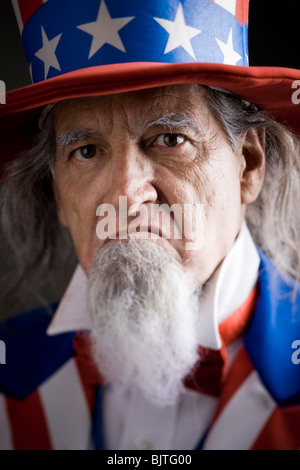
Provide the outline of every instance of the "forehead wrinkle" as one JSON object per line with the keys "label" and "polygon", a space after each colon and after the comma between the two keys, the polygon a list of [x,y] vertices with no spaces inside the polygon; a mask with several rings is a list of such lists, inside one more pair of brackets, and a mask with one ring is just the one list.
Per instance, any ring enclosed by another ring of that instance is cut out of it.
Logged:
{"label": "forehead wrinkle", "polygon": [[99,137],[100,135],[99,133],[92,129],[88,128],[81,128],[77,127],[75,128],[71,128],[64,131],[60,134],[56,140],[56,143],[63,149],[68,146],[78,141],[83,141],[88,139],[92,137]]}
{"label": "forehead wrinkle", "polygon": [[142,129],[147,129],[160,126],[166,129],[171,130],[177,128],[181,128],[185,129],[187,128],[192,129],[197,132],[201,131],[199,124],[196,119],[192,116],[186,113],[180,112],[171,112],[162,115],[162,116],[150,118],[142,122],[139,127],[144,128]]}

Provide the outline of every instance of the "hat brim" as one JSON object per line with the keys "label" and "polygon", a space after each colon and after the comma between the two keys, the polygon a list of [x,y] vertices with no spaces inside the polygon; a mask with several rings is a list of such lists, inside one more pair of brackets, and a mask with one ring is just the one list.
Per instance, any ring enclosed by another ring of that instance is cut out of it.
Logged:
{"label": "hat brim", "polygon": [[222,88],[245,100],[254,103],[271,114],[276,119],[300,136],[300,106],[293,102],[292,97],[295,92],[293,85],[296,80],[300,80],[300,70],[277,67],[248,67],[206,63],[181,63],[177,64],[155,63],[128,63],[122,64],[105,65],[87,68],[65,74],[15,90],[8,92],[6,96],[6,104],[0,106],[1,151],[0,160],[0,174],[4,165],[28,145],[28,137],[33,136],[38,130],[38,118],[43,107],[50,103],[73,98],[105,95],[140,90],[154,87],[179,84],[195,83]]}

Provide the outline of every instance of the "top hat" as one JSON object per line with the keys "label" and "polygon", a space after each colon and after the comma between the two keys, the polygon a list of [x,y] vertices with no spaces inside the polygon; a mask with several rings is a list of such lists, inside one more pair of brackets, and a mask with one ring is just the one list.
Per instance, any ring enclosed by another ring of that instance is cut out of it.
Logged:
{"label": "top hat", "polygon": [[300,75],[300,70],[277,67],[254,67],[248,65],[248,14],[249,0],[18,0],[12,0],[32,78],[31,85],[7,93],[5,105],[0,105],[1,153],[0,158],[2,165],[16,155],[29,137],[38,131],[38,120],[42,110],[48,104],[70,98],[94,96],[138,90],[165,85],[195,83],[216,87],[227,91],[264,109],[295,132],[300,133],[299,109],[293,97]]}

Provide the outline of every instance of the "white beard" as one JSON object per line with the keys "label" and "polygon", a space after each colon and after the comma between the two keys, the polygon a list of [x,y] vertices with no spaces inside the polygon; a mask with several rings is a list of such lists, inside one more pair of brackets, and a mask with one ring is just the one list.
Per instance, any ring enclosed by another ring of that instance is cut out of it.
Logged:
{"label": "white beard", "polygon": [[122,391],[131,386],[137,386],[148,400],[164,406],[176,403],[183,388],[183,379],[198,360],[197,348],[198,292],[194,292],[193,284],[177,261],[166,254],[165,250],[153,242],[144,240],[129,240],[108,245],[99,251],[89,276],[87,294],[87,305],[93,325],[92,335],[94,359],[106,381],[117,385]]}

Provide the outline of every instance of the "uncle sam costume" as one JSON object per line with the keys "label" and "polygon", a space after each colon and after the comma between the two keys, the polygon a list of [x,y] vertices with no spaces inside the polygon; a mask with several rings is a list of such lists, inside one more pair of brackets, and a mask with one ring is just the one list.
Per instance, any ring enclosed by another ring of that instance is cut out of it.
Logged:
{"label": "uncle sam costume", "polygon": [[[282,277],[267,256],[256,249],[245,225],[230,255],[232,262],[247,288],[232,301],[225,302],[226,282],[226,263],[212,293],[211,304],[228,305],[221,322],[219,312],[213,312],[208,344],[200,344],[201,351],[207,356],[207,365],[200,367],[185,381],[187,393],[183,398],[182,413],[175,410],[164,416],[162,430],[172,430],[173,439],[155,441],[161,426],[154,423],[145,429],[136,415],[145,408],[141,400],[135,400],[136,411],[129,403],[123,418],[139,431],[137,438],[130,430],[115,438],[117,424],[110,423],[106,409],[111,409],[105,394],[105,380],[93,367],[86,334],[88,326],[81,312],[73,321],[66,320],[66,310],[73,310],[78,298],[66,307],[65,297],[49,310],[43,308],[24,313],[1,323],[0,338],[6,345],[6,363],[0,365],[0,449],[102,449],[118,447],[128,449],[193,449],[300,449],[300,366],[298,362],[297,345],[300,338],[299,289],[294,280]],[[278,120],[289,124],[296,133],[300,130],[298,110],[291,100],[292,83],[300,76],[299,70],[248,66],[247,28],[248,2],[241,0],[163,0],[157,1],[119,0],[12,0],[15,10],[32,78],[33,85],[7,93],[7,104],[0,109],[0,124],[4,135],[1,162],[2,166],[21,150],[22,137],[35,133],[50,104],[68,98],[116,93],[172,84],[199,83],[228,91],[269,111]],[[250,251],[255,259],[248,272],[239,263],[239,259]],[[69,285],[69,292],[74,293],[82,274],[79,267]],[[146,419],[158,412],[147,408]],[[200,410],[193,421],[194,409]],[[235,279],[236,287],[239,292],[239,280]],[[178,427],[187,431],[173,431]]]}

